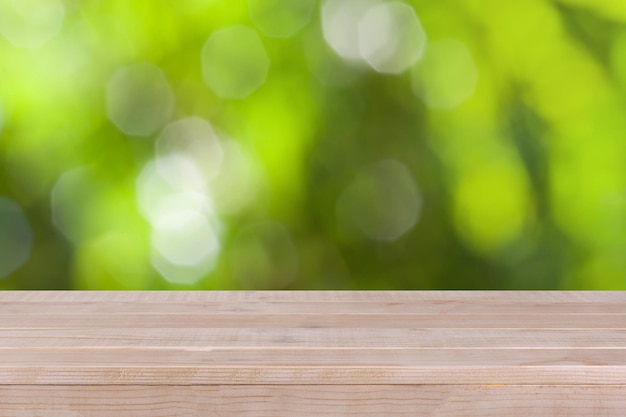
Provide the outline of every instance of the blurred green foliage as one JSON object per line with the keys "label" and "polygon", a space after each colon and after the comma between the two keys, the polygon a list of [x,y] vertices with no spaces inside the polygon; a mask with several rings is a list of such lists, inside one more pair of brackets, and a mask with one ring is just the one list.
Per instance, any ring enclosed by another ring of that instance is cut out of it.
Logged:
{"label": "blurred green foliage", "polygon": [[626,2],[606,0],[411,0],[136,0],[0,0],[0,289],[166,289],[270,289],[442,288],[525,289],[626,289]]}

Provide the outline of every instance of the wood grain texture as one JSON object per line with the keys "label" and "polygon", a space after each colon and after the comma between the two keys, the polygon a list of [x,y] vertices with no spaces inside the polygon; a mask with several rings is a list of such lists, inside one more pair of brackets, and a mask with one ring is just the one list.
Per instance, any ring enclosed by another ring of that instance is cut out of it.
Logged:
{"label": "wood grain texture", "polygon": [[311,302],[328,303],[393,302],[410,303],[414,302],[473,303],[481,304],[490,303],[568,303],[572,304],[587,303],[626,303],[626,291],[377,291],[365,290],[363,291],[8,291],[0,292],[0,303],[13,302],[39,303],[44,302],[66,302],[77,303],[94,302],[169,303],[173,302],[188,303],[233,302],[239,303],[252,302],[270,303],[279,302]]}
{"label": "wood grain texture", "polygon": [[0,385],[222,385],[306,384],[311,385],[433,384],[444,385],[475,384],[548,385],[626,385],[626,292],[495,291],[491,292],[435,291],[271,291],[117,292],[17,291],[0,293]]}
{"label": "wood grain texture", "polygon": [[[456,315],[434,314],[381,314],[371,313],[345,314],[321,313],[228,313],[178,314],[159,313],[155,310],[151,313],[124,313],[116,312],[108,313],[74,314],[69,312],[62,314],[0,314],[0,329],[65,328],[197,328],[201,327],[220,328],[290,328],[294,329],[309,328],[359,328],[382,329],[388,328],[447,329],[611,329],[626,330],[626,314],[603,315],[599,314],[532,314],[521,313],[513,314],[462,314]],[[325,305],[320,305],[319,309],[323,311]]]}
{"label": "wood grain texture", "polygon": [[3,417],[117,417],[122,416],[145,417],[194,417],[198,416],[282,417],[305,416],[343,417],[382,416],[405,417],[425,416],[440,417],[594,417],[623,417],[626,413],[626,386],[504,386],[484,385],[462,386],[381,385],[343,386],[330,385],[310,386],[206,386],[198,387],[162,386],[158,387],[136,386],[26,386],[0,387],[0,406]]}

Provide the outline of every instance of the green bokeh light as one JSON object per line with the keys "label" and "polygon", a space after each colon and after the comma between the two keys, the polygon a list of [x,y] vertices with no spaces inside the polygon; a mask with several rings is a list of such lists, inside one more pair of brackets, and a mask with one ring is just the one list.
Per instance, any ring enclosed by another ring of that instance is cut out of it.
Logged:
{"label": "green bokeh light", "polygon": [[219,0],[71,2],[67,0],[0,1],[0,288],[171,289],[291,288],[553,288],[626,289],[626,54],[626,2],[606,0],[447,1],[381,0]]}

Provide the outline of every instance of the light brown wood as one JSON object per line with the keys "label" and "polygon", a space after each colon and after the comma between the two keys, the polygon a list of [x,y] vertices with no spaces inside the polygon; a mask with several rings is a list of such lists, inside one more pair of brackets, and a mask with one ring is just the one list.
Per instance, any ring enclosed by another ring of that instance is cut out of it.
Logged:
{"label": "light brown wood", "polygon": [[[300,329],[305,328],[358,328],[381,329],[389,328],[448,329],[604,329],[626,330],[626,314],[601,315],[595,314],[484,314],[447,315],[443,314],[387,314],[365,313],[349,314],[299,313],[244,313],[168,314],[122,313],[118,312],[82,314],[30,314],[24,313],[0,314],[0,329],[67,328],[194,328],[202,327],[221,328],[263,328],[267,329],[284,328]],[[324,311],[324,305],[320,305],[319,310]]]}
{"label": "light brown wood", "polygon": [[483,291],[292,291],[118,292],[0,292],[0,416],[169,416],[224,416],[351,415],[518,416],[529,415],[626,416],[626,296],[626,292]]}
{"label": "light brown wood", "polygon": [[230,416],[253,417],[265,416],[278,417],[310,416],[339,417],[379,417],[383,416],[404,417],[426,416],[437,417],[574,417],[623,417],[626,410],[626,386],[490,386],[482,385],[460,386],[381,385],[341,386],[326,385],[314,386],[205,386],[197,387],[163,386],[157,387],[135,386],[57,386],[27,386],[0,387],[0,405],[3,417],[97,417],[144,416],[149,417]]}
{"label": "light brown wood", "polygon": [[626,291],[417,291],[380,291],[362,290],[360,291],[4,291],[0,291],[0,303],[13,302],[39,303],[44,302],[68,302],[75,303],[96,302],[169,303],[173,302],[188,303],[233,302],[237,303],[254,302],[268,303],[281,302],[317,302],[321,303],[396,302],[407,303],[428,301],[457,304],[462,303],[476,303],[480,304],[491,303],[567,303],[571,304],[588,303],[626,303]]}
{"label": "light brown wood", "polygon": [[[311,348],[328,349],[472,349],[476,348],[487,349],[622,349],[626,344],[626,330],[566,329],[491,329],[445,328],[441,329],[389,328],[302,328],[295,331],[291,328],[147,328],[117,327],[113,328],[67,328],[62,330],[41,328],[23,329],[0,329],[0,349],[13,348],[32,348],[36,340],[37,348],[143,348],[147,350],[161,348],[183,348],[191,350],[240,349],[253,349],[266,348],[295,350]],[[0,356],[0,364],[7,358]]]}

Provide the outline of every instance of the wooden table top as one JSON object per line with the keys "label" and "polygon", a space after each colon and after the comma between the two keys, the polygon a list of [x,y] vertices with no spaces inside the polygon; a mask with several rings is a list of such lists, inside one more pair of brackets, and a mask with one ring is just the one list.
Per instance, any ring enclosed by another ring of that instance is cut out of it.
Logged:
{"label": "wooden table top", "polygon": [[494,291],[235,291],[151,292],[12,291],[0,293],[0,385],[168,385],[411,384],[622,385],[626,384],[626,292]]}

